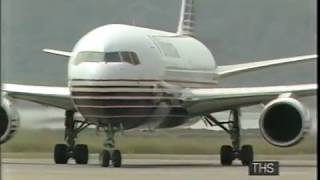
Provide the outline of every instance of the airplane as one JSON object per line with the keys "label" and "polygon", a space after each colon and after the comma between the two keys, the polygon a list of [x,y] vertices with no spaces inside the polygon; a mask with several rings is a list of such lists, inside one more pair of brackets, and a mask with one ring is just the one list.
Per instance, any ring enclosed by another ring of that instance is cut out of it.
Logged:
{"label": "airplane", "polygon": [[[56,144],[54,150],[54,163],[59,164],[66,164],[71,157],[78,164],[88,164],[88,146],[84,144],[77,144],[76,139],[78,134],[90,125],[94,125],[105,132],[106,138],[103,144],[103,149],[100,154],[100,162],[102,167],[122,167],[122,155],[120,150],[116,148],[115,133],[140,127],[165,128],[172,128],[185,124],[191,119],[197,117],[202,117],[207,124],[218,126],[231,136],[232,145],[223,145],[220,150],[220,163],[224,166],[230,166],[236,158],[246,166],[254,160],[254,153],[252,145],[242,145],[240,131],[240,108],[260,104],[264,106],[259,119],[259,128],[264,139],[272,145],[279,147],[289,147],[297,144],[302,140],[310,125],[310,117],[307,107],[300,102],[297,98],[315,95],[317,90],[317,84],[307,84],[278,86],[244,87],[229,88],[219,87],[218,82],[230,76],[271,67],[317,60],[317,55],[307,55],[278,59],[260,61],[231,65],[218,66],[215,62],[212,52],[194,36],[194,0],[182,0],[180,19],[177,32],[168,32],[130,25],[118,24],[105,25],[92,30],[85,35],[76,43],[72,52],[50,49],[42,49],[47,53],[66,57],[68,61],[68,87],[62,87],[25,85],[19,84],[2,84],[2,102],[0,110],[0,142],[5,143],[16,133],[20,121],[14,101],[17,99],[29,101],[49,106],[65,109],[65,144]],[[210,114],[222,111],[230,111],[231,117],[229,121],[220,121]],[[75,113],[80,113],[84,120],[78,120],[74,118]]]}

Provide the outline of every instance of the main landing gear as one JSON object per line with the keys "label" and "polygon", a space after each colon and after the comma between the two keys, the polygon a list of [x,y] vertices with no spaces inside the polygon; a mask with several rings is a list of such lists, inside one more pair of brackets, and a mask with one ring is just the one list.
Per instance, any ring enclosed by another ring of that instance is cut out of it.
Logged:
{"label": "main landing gear", "polygon": [[[70,158],[73,158],[77,164],[88,164],[88,146],[84,144],[76,144],[75,140],[80,132],[86,128],[90,125],[89,123],[80,121],[74,120],[74,111],[66,111],[65,117],[65,138],[66,144],[56,144],[54,150],[54,160],[56,164],[66,164]],[[101,153],[99,159],[100,157],[101,167],[107,167],[111,164],[115,167],[121,167],[122,163],[122,158],[120,150],[115,149],[115,144],[114,135],[120,128],[113,126],[110,121],[107,128],[104,129],[107,137],[104,143],[104,149]]]}
{"label": "main landing gear", "polygon": [[[254,153],[253,151],[253,147],[250,145],[243,145],[240,149],[240,124],[239,120],[240,114],[240,110],[238,109],[234,109],[230,112],[232,117],[229,121],[225,122],[221,122],[217,120],[212,116],[210,114],[204,117],[209,124],[213,125],[213,123],[221,128],[229,134],[230,134],[231,139],[232,143],[232,146],[228,145],[223,145],[220,150],[220,161],[221,165],[225,166],[229,166],[232,165],[233,160],[237,159],[241,160],[243,166],[244,165],[249,165],[253,160]],[[226,123],[228,126],[227,128],[225,125]]]}
{"label": "main landing gear", "polygon": [[121,167],[122,163],[122,158],[121,151],[117,149],[115,149],[115,143],[114,136],[117,130],[116,127],[112,126],[111,121],[108,125],[108,128],[104,130],[105,132],[107,137],[104,143],[104,148],[100,154],[100,158],[99,156],[100,162],[102,167],[107,167],[110,165],[110,161],[112,163],[113,167]]}
{"label": "main landing gear", "polygon": [[74,112],[72,111],[66,111],[65,117],[65,140],[67,144],[56,144],[54,150],[54,160],[56,164],[66,164],[70,158],[73,158],[77,164],[87,164],[88,162],[88,146],[84,144],[77,144],[76,145],[75,140],[77,137],[78,133],[79,133],[84,129],[90,125],[90,124],[87,123],[74,120]]}

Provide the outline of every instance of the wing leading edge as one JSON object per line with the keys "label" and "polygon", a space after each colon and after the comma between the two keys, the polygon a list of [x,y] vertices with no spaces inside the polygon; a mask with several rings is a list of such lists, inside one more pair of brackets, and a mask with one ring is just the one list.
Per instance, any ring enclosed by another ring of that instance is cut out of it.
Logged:
{"label": "wing leading edge", "polygon": [[[184,106],[191,115],[199,115],[232,109],[233,108],[265,103],[277,97],[282,94],[291,93],[298,97],[311,96],[316,94],[317,88],[317,84],[307,84],[303,85],[277,86],[258,87],[238,88],[226,88],[204,89],[200,89],[186,90],[183,94],[182,99],[185,103]],[[29,85],[3,84],[2,90],[9,96],[16,99],[26,100],[44,105],[52,106],[68,110],[75,110],[68,87],[33,86]]]}
{"label": "wing leading edge", "polygon": [[72,53],[73,52],[68,52],[59,50],[49,49],[44,49],[41,51],[48,53],[61,56],[70,57],[71,57]]}
{"label": "wing leading edge", "polygon": [[184,106],[190,114],[195,115],[201,115],[216,112],[227,110],[240,107],[253,105],[257,104],[266,103],[282,94],[291,93],[298,97],[311,96],[316,94],[317,88],[317,84],[306,84],[304,85],[276,86],[259,87],[237,88],[224,88],[206,89],[202,89],[190,90],[186,91],[183,97],[184,102],[185,102]]}
{"label": "wing leading edge", "polygon": [[74,107],[71,98],[70,92],[68,87],[62,87],[40,86],[24,85],[12,84],[3,84],[2,89],[3,92],[7,95],[13,98],[18,99],[34,102],[39,104],[52,106],[68,110],[74,110]]}
{"label": "wing leading edge", "polygon": [[273,66],[278,66],[287,64],[291,63],[290,64],[308,61],[312,60],[316,60],[318,56],[316,55],[307,55],[303,56],[299,56],[287,58],[268,60],[255,62],[239,64],[232,65],[218,66],[217,70],[216,74],[217,73],[219,77],[225,77],[230,75],[234,75],[239,73],[252,71],[270,67]]}

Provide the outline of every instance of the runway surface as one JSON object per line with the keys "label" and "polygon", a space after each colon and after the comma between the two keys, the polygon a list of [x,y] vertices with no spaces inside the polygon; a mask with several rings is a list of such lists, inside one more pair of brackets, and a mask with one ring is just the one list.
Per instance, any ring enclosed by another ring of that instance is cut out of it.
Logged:
{"label": "runway surface", "polygon": [[[99,166],[97,156],[93,155],[90,158],[89,165],[77,165],[72,161],[67,165],[55,165],[52,159],[45,158],[39,159],[4,158],[2,166],[2,180],[50,180],[63,179],[67,180],[71,179],[82,180],[106,180],[110,179],[115,180],[122,180],[126,179],[135,180],[161,180],[165,179],[184,180],[197,180],[216,179],[233,180],[238,179],[242,180],[249,179],[286,179],[295,180],[305,179],[307,180],[316,179],[316,161],[314,157],[304,158],[281,157],[280,164],[280,175],[272,177],[248,176],[248,167],[244,167],[240,165],[239,161],[236,161],[235,165],[230,167],[220,167],[218,156],[207,156],[169,155],[124,155],[123,167],[119,168],[103,168]],[[269,158],[264,156],[256,160],[279,160],[276,156]]]}

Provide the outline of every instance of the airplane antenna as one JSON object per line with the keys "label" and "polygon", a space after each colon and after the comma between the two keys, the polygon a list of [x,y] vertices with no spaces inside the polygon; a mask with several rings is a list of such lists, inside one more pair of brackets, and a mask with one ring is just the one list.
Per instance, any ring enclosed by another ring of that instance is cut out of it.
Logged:
{"label": "airplane antenna", "polygon": [[194,9],[193,4],[194,6],[194,1],[192,0],[182,0],[180,18],[177,33],[180,35],[193,36],[193,28],[195,24],[194,17]]}

